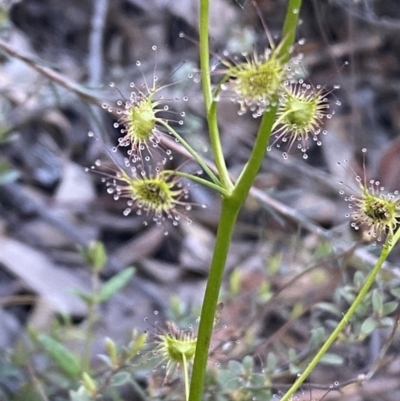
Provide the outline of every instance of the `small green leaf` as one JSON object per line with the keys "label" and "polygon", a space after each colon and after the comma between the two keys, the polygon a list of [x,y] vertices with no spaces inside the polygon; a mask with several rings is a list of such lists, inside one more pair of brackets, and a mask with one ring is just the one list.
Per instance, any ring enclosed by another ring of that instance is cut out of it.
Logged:
{"label": "small green leaf", "polygon": [[311,332],[311,337],[309,343],[310,348],[313,349],[321,345],[324,340],[325,336],[325,329],[322,327],[317,327],[319,328],[312,329]]}
{"label": "small green leaf", "polygon": [[110,382],[111,386],[121,386],[127,383],[131,380],[131,377],[129,373],[127,372],[118,372],[112,377]]}
{"label": "small green leaf", "polygon": [[357,271],[354,275],[353,282],[356,287],[360,287],[364,284],[365,280],[365,276],[364,275],[361,271]]}
{"label": "small green leaf", "polygon": [[368,317],[363,323],[361,326],[360,330],[362,334],[368,335],[377,328],[377,324],[376,320],[372,317]]}
{"label": "small green leaf", "polygon": [[295,349],[291,348],[288,351],[289,359],[290,363],[289,364],[289,369],[290,373],[295,374],[299,373],[301,369],[300,368],[297,364],[298,362],[298,356]]}
{"label": "small green leaf", "polygon": [[394,288],[390,290],[390,293],[394,296],[398,298],[400,298],[400,288]]}
{"label": "small green leaf", "polygon": [[380,326],[383,327],[392,327],[394,326],[394,322],[393,318],[389,317],[385,317],[380,320]]}
{"label": "small green leaf", "polygon": [[321,362],[332,365],[342,365],[344,361],[343,357],[339,355],[331,353],[326,353],[322,356],[321,361]]}
{"label": "small green leaf", "polygon": [[367,304],[364,299],[362,303],[358,305],[357,309],[356,309],[355,313],[350,320],[350,321],[354,321],[354,319],[358,316],[362,318],[365,317],[370,309],[370,305],[367,305]]}
{"label": "small green leaf", "polygon": [[107,259],[106,251],[103,243],[98,241],[91,241],[87,247],[82,250],[83,256],[87,264],[95,269],[95,270],[100,271],[102,270],[106,263]]}
{"label": "small green leaf", "polygon": [[139,334],[138,333],[134,328],[132,335],[132,341],[129,345],[128,351],[127,354],[127,358],[128,360],[136,356],[142,350],[146,343],[147,339],[147,333],[143,333]]}
{"label": "small green leaf", "polygon": [[44,334],[40,334],[37,339],[38,341],[47,353],[61,369],[65,374],[72,378],[79,378],[81,370],[77,358],[62,344],[56,340]]}
{"label": "small green leaf", "polygon": [[383,307],[383,300],[381,295],[377,289],[374,289],[372,293],[372,301],[373,309],[374,313],[379,315],[380,316],[382,315]]}
{"label": "small green leaf", "polygon": [[319,302],[313,307],[324,311],[325,311],[329,312],[337,316],[341,317],[342,315],[341,311],[334,305],[332,303],[324,302]]}
{"label": "small green leaf", "polygon": [[113,277],[104,284],[101,288],[98,294],[98,302],[105,302],[126,285],[133,275],[135,270],[132,268],[127,268],[122,271]]}
{"label": "small green leaf", "polygon": [[110,358],[112,362],[113,366],[113,368],[117,368],[118,366],[119,360],[117,347],[114,341],[111,339],[107,337],[106,336],[105,342],[108,355]]}
{"label": "small green leaf", "polygon": [[397,309],[398,305],[398,302],[394,301],[390,302],[388,302],[383,305],[382,314],[384,316],[385,316],[393,312]]}
{"label": "small green leaf", "polygon": [[245,356],[242,362],[243,368],[247,371],[252,371],[254,365],[254,361],[252,356],[248,355],[246,356]]}
{"label": "small green leaf", "polygon": [[355,298],[355,296],[352,292],[352,288],[345,287],[343,288],[339,288],[338,290],[338,294],[350,304],[352,304]]}
{"label": "small green leaf", "polygon": [[266,379],[264,375],[263,374],[259,374],[255,373],[251,376],[250,381],[251,386],[256,387],[260,387],[264,385],[266,381]]}
{"label": "small green leaf", "polygon": [[95,381],[87,372],[83,372],[82,377],[82,381],[83,385],[90,395],[95,395],[97,391],[97,386]]}
{"label": "small green leaf", "polygon": [[277,358],[275,354],[271,352],[269,352],[267,358],[267,367],[268,371],[272,372],[276,369],[277,365]]}
{"label": "small green leaf", "polygon": [[92,294],[89,294],[85,292],[78,290],[74,289],[70,291],[81,299],[88,305],[92,305],[94,303],[94,299]]}
{"label": "small green leaf", "polygon": [[113,363],[110,358],[110,357],[104,354],[98,354],[97,357],[98,358],[104,362],[109,368],[113,369]]}
{"label": "small green leaf", "polygon": [[243,384],[240,380],[240,373],[238,374],[234,373],[229,370],[219,370],[217,379],[224,391],[235,391],[241,388],[243,388]]}
{"label": "small green leaf", "polygon": [[228,368],[230,372],[239,377],[243,372],[243,367],[241,363],[237,361],[233,360],[230,360],[228,364]]}

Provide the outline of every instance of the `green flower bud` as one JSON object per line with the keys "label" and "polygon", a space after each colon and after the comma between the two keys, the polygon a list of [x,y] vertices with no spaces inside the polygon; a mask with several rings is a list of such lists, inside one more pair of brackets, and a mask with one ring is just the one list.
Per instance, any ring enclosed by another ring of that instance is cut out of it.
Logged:
{"label": "green flower bud", "polygon": [[181,330],[172,322],[167,322],[168,332],[157,335],[157,345],[153,352],[154,355],[159,355],[162,359],[162,363],[166,363],[166,378],[179,366],[182,366],[193,361],[196,349],[197,341],[197,337],[192,330]]}
{"label": "green flower bud", "polygon": [[[319,136],[321,133],[326,134],[326,131],[321,128],[325,118],[331,118],[334,112],[328,113],[330,106],[327,96],[330,92],[323,94],[321,87],[313,88],[301,80],[295,85],[287,85],[286,90],[282,96],[277,115],[277,119],[273,128],[273,135],[275,138],[272,145],[278,143],[277,147],[280,147],[280,142],[287,143],[287,153],[296,142],[298,147],[303,153],[303,159],[307,158],[306,152],[309,146],[310,137],[318,146],[322,145]],[[272,149],[269,146],[268,150]]]}
{"label": "green flower bud", "polygon": [[246,57],[245,62],[222,61],[228,68],[222,71],[230,79],[225,83],[221,84],[221,89],[229,91],[232,101],[238,103],[240,107],[238,114],[244,114],[248,109],[252,112],[254,117],[259,117],[272,105],[277,102],[278,97],[284,89],[284,83],[289,77],[289,70],[279,55],[278,47],[273,49],[266,49],[262,55],[255,53]]}
{"label": "green flower bud", "polygon": [[[349,207],[353,211],[345,216],[352,218],[351,226],[355,229],[365,228],[369,236],[376,241],[381,242],[385,235],[393,236],[396,228],[400,221],[400,207],[399,190],[392,193],[385,193],[384,187],[380,185],[380,181],[371,180],[367,183],[364,179],[364,183],[359,175],[355,177],[359,187],[359,191],[343,198],[349,203]],[[363,153],[366,153],[366,149],[363,149]],[[344,194],[343,190],[339,193]]]}
{"label": "green flower bud", "polygon": [[[189,196],[188,187],[183,185],[179,176],[176,175],[174,171],[164,170],[157,166],[155,173],[146,173],[142,165],[134,166],[129,164],[130,170],[130,174],[118,166],[109,166],[108,171],[98,171],[105,176],[104,180],[107,186],[107,192],[113,195],[114,200],[127,199],[127,206],[123,213],[126,217],[136,208],[136,214],[140,215],[151,216],[153,221],[159,224],[164,224],[167,220],[171,221],[174,226],[178,225],[185,212],[191,210],[192,204],[187,201]],[[101,161],[97,161],[94,166],[101,167]],[[191,223],[190,219],[186,218],[187,222]],[[147,225],[147,220],[143,223]]]}

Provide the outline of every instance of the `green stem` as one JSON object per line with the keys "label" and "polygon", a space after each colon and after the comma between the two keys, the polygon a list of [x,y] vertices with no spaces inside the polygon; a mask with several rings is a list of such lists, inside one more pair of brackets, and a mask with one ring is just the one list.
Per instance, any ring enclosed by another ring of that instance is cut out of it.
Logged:
{"label": "green stem", "polygon": [[208,356],[208,352],[218,298],[230,243],[237,216],[242,205],[247,197],[249,191],[263,161],[265,154],[277,108],[277,106],[272,108],[263,116],[253,148],[251,156],[236,184],[231,196],[223,196],[221,213],[210,271],[203,303],[200,322],[190,393],[190,401],[201,401],[205,373]]}
{"label": "green stem", "polygon": [[223,153],[220,138],[217,120],[217,106],[212,95],[211,76],[209,58],[209,40],[208,36],[209,32],[209,0],[200,0],[199,21],[199,36],[200,42],[199,46],[202,87],[207,118],[211,146],[216,166],[224,188],[228,190],[232,189],[233,185],[230,178]]}
{"label": "green stem", "polygon": [[199,9],[199,43],[200,65],[201,69],[202,89],[203,94],[204,98],[204,102],[207,114],[208,114],[213,99],[212,95],[211,80],[210,78],[211,74],[209,62],[209,0],[200,0]]}
{"label": "green stem", "polygon": [[[191,382],[189,401],[201,401],[202,399],[208,353],[218,298],[229,248],[237,217],[241,207],[245,200],[263,161],[278,106],[272,107],[263,116],[253,148],[252,153],[235,186],[230,179],[223,156],[217,125],[217,106],[212,97],[209,66],[208,43],[208,26],[209,0],[200,0],[200,51],[201,69],[203,90],[210,133],[210,138],[218,171],[220,175],[223,187],[232,193],[222,197],[222,206],[213,255],[202,308]],[[284,34],[286,44],[280,48],[280,55],[288,59],[290,55],[289,51],[291,44],[288,39],[293,39],[298,17],[298,10],[301,4],[301,0],[290,0],[287,12],[293,14],[296,18],[286,16]]]}
{"label": "green stem", "polygon": [[278,50],[281,56],[283,57],[282,62],[287,62],[290,60],[291,52],[291,48],[295,40],[297,24],[300,11],[302,3],[302,0],[290,0],[288,6],[285,18],[282,34],[282,42]]}
{"label": "green stem", "polygon": [[217,103],[213,102],[210,109],[208,113],[208,126],[209,130],[210,142],[216,166],[223,185],[227,190],[232,190],[233,184],[230,178],[228,170],[226,166],[224,155],[222,149],[219,132],[217,120]]}
{"label": "green stem", "polygon": [[168,130],[191,155],[203,169],[207,174],[209,177],[215,184],[220,186],[221,184],[220,180],[217,177],[213,172],[207,165],[204,160],[186,141],[172,128],[164,121],[160,120],[159,122]]}
{"label": "green stem", "polygon": [[189,399],[189,381],[188,366],[186,357],[184,353],[182,353],[183,366],[184,374],[185,391],[186,401],[190,400]]}
{"label": "green stem", "polygon": [[197,182],[202,185],[206,186],[220,193],[221,195],[226,196],[228,195],[228,192],[223,188],[219,185],[213,183],[200,177],[196,176],[192,174],[180,171],[173,171],[167,170],[165,171],[170,172],[175,175],[184,177],[196,182]]}
{"label": "green stem", "polygon": [[259,127],[257,136],[248,162],[245,166],[235,185],[233,195],[237,195],[241,198],[246,198],[260,168],[265,155],[276,114],[278,106],[277,104],[275,107],[271,107],[269,111],[264,114],[261,123]]}
{"label": "green stem", "polygon": [[222,201],[222,209],[216,238],[211,266],[203,303],[197,341],[190,391],[190,401],[202,401],[203,386],[205,375],[209,347],[219,293],[228,252],[236,220],[240,207],[240,205],[229,197],[225,197]]}
{"label": "green stem", "polygon": [[383,264],[387,258],[393,247],[398,241],[400,237],[400,228],[393,237],[389,236],[384,245],[379,258],[376,264],[368,276],[364,284],[359,293],[346,313],[335,329],[328,338],[318,352],[304,371],[298,378],[296,381],[280,400],[281,401],[288,401],[314,369],[320,360],[327,351],[343,329],[344,329],[359,306],[365,297],[372,284],[373,284]]}

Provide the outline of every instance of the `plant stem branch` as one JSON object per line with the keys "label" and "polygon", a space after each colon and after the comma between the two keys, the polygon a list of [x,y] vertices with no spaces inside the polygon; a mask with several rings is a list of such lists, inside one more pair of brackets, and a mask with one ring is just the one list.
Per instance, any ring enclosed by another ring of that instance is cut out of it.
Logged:
{"label": "plant stem branch", "polygon": [[202,89],[206,112],[211,145],[217,169],[222,183],[225,189],[231,190],[233,187],[225,161],[222,148],[217,120],[217,106],[215,101],[213,100],[211,82],[211,76],[209,58],[209,40],[208,36],[209,30],[209,0],[200,0],[199,19],[199,31],[200,61],[202,85]]}
{"label": "plant stem branch", "polygon": [[374,282],[383,264],[387,258],[393,247],[398,241],[400,237],[400,228],[393,237],[389,236],[384,245],[379,258],[376,264],[370,273],[359,293],[346,313],[335,329],[328,338],[302,374],[298,378],[292,386],[279,401],[288,401],[293,395],[314,369],[322,357],[328,350],[340,333],[348,323],[358,307],[362,302],[371,286]]}
{"label": "plant stem branch", "polygon": [[202,157],[183,139],[181,135],[180,135],[171,127],[164,120],[160,119],[159,123],[163,125],[180,143],[190,154],[204,170],[212,181],[217,185],[221,186],[221,183],[217,176],[213,172],[208,166]]}
{"label": "plant stem branch", "polygon": [[172,171],[166,170],[164,170],[172,173],[175,175],[190,179],[191,180],[199,183],[200,184],[210,188],[220,193],[221,195],[226,196],[228,195],[227,191],[219,185],[213,183],[209,181],[195,175],[177,170]]}

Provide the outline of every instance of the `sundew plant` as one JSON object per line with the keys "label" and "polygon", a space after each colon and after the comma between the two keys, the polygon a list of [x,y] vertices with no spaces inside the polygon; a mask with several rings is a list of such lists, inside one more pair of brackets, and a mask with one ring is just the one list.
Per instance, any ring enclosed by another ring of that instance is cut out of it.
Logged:
{"label": "sundew plant", "polygon": [[[108,108],[120,117],[115,125],[121,135],[113,150],[126,153],[124,167],[111,167],[95,166],[101,172],[108,191],[116,200],[123,199],[126,204],[124,214],[135,213],[144,215],[147,223],[152,222],[162,226],[166,234],[182,221],[189,220],[190,209],[197,206],[190,203],[190,189],[187,185],[188,179],[217,191],[220,197],[221,212],[197,334],[173,328],[167,333],[159,336],[157,351],[165,361],[168,370],[178,364],[184,373],[186,401],[201,401],[203,397],[206,370],[211,338],[226,261],[238,214],[248,195],[268,151],[274,145],[284,150],[283,157],[289,157],[292,149],[296,148],[307,158],[307,151],[312,141],[323,147],[324,121],[333,117],[329,96],[333,88],[315,87],[298,78],[301,67],[293,52],[302,0],[288,0],[286,15],[279,41],[275,44],[270,38],[270,46],[260,53],[254,52],[237,59],[220,57],[220,66],[211,72],[209,41],[209,0],[199,0],[199,42],[201,83],[213,159],[211,164],[205,161],[178,132],[174,123],[162,116],[169,110],[158,93],[161,89],[155,80],[151,85],[140,88],[133,86],[130,98],[119,102],[117,109]],[[387,257],[400,236],[400,232],[397,228],[400,215],[400,203],[395,194],[386,194],[377,182],[364,182],[357,177],[358,187],[350,194],[346,195],[354,228],[366,226],[372,236],[382,248],[380,257],[347,312],[288,391],[281,397],[281,401],[292,400],[294,394],[331,346],[365,297]],[[259,122],[258,131],[246,164],[238,176],[233,178],[227,167],[219,131],[218,112],[223,105],[218,99],[225,95],[238,105],[238,116],[249,113]],[[172,153],[163,142],[164,136],[171,136],[184,148],[199,165],[204,173],[202,177],[179,170],[167,170],[166,165]],[[215,74],[219,75],[219,83],[212,84],[211,75],[215,83]],[[156,161],[152,158],[157,151],[162,155]]]}

